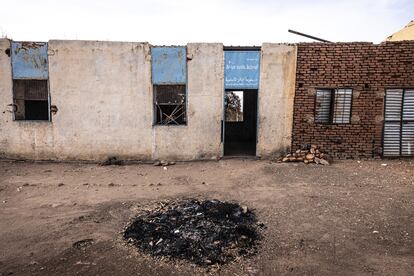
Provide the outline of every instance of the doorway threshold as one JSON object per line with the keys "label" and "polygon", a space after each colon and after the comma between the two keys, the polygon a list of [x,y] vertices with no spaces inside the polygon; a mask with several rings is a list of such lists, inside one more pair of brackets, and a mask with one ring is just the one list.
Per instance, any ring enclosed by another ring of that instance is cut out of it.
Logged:
{"label": "doorway threshold", "polygon": [[227,156],[223,156],[219,159],[223,160],[230,159],[245,159],[254,160],[258,160],[261,158],[257,156],[247,155],[225,155]]}

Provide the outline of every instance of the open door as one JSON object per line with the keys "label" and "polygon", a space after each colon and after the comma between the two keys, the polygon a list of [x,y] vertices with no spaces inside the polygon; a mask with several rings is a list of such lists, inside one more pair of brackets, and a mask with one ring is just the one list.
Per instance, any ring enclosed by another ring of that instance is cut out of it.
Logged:
{"label": "open door", "polygon": [[225,90],[225,109],[224,142],[224,156],[256,156],[256,143],[257,121],[257,90]]}
{"label": "open door", "polygon": [[260,48],[255,47],[247,48],[242,48],[224,47],[224,61],[225,65],[224,76],[224,86],[225,90],[224,97],[224,104],[222,130],[223,152],[224,156],[256,156],[257,128],[257,109],[260,71]]}

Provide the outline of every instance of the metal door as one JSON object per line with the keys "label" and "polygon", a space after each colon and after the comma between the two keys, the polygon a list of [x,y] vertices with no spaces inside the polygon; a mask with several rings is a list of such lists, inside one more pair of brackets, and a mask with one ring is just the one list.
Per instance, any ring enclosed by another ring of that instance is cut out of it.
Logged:
{"label": "metal door", "polygon": [[383,155],[387,157],[414,156],[414,89],[405,90],[403,89],[390,89],[386,91],[385,104],[384,129],[383,136]]}

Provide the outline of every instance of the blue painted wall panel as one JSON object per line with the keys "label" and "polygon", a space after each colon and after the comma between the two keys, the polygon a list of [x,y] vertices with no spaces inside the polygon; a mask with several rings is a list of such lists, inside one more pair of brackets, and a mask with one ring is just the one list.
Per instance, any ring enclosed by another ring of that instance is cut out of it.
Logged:
{"label": "blue painted wall panel", "polygon": [[12,71],[14,79],[48,79],[48,58],[47,51],[48,45],[47,43],[29,42],[12,42]]}
{"label": "blue painted wall panel", "polygon": [[260,51],[225,51],[224,55],[225,63],[225,70],[224,75],[225,79],[224,83],[225,89],[259,89],[260,73]]}
{"label": "blue painted wall panel", "polygon": [[152,80],[153,84],[185,84],[187,79],[186,58],[186,47],[154,47],[151,49],[152,63]]}

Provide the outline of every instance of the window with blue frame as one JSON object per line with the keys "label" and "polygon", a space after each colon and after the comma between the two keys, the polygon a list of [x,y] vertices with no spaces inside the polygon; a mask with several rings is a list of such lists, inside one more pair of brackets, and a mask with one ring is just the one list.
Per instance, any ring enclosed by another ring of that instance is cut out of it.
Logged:
{"label": "window with blue frame", "polygon": [[154,95],[154,124],[161,125],[182,125],[187,123],[186,112],[186,85],[187,79],[186,56],[186,47],[154,47],[151,49],[152,63],[152,79]]}
{"label": "window with blue frame", "polygon": [[12,66],[13,89],[14,120],[50,120],[49,104],[48,73],[47,43],[31,42],[12,42],[11,56]]}

